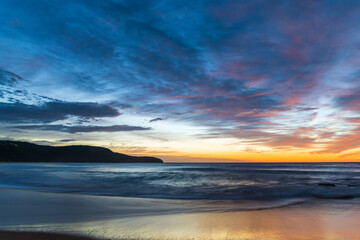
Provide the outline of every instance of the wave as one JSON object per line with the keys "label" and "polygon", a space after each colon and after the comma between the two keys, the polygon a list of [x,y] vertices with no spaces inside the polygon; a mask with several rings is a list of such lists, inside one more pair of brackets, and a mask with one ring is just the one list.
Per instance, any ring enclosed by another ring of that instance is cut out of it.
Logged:
{"label": "wave", "polygon": [[[219,164],[163,164],[158,166],[138,164],[49,164],[0,164],[0,187],[29,189],[56,192],[72,192],[93,195],[133,197],[142,198],[204,200],[256,200],[273,201],[293,199],[334,199],[343,200],[360,197],[360,179],[359,174],[360,164],[345,164],[347,171],[337,171],[336,164]],[[263,169],[272,169],[275,171],[267,171]]]}
{"label": "wave", "polygon": [[232,211],[257,211],[270,209],[279,208],[290,206],[292,205],[304,203],[311,200],[310,198],[298,198],[296,199],[284,199],[272,201],[265,201],[257,203],[253,203],[252,205],[246,206],[238,206],[215,208],[211,209],[211,208],[207,209],[207,211],[221,211],[225,212]]}

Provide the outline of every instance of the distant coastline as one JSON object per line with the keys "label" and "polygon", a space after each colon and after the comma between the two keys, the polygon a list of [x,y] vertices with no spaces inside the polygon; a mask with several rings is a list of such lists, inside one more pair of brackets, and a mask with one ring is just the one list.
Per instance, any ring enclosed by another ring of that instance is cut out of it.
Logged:
{"label": "distant coastline", "polygon": [[82,145],[62,146],[46,146],[25,142],[1,140],[0,143],[0,162],[14,162],[12,163],[21,162],[41,162],[86,163],[164,163],[161,159],[154,157],[149,157],[147,156],[141,157],[112,152],[111,150],[103,147],[98,147]]}

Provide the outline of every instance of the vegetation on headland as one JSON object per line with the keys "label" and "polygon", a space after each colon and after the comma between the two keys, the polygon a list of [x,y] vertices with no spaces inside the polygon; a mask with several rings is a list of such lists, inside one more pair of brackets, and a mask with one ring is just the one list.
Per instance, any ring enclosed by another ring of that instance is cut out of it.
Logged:
{"label": "vegetation on headland", "polygon": [[5,162],[53,162],[76,163],[163,163],[161,159],[154,157],[145,157],[131,156],[124,154],[112,152],[111,150],[103,147],[98,147],[82,145],[64,146],[48,146],[38,145],[26,142],[12,141],[0,141],[0,161]]}

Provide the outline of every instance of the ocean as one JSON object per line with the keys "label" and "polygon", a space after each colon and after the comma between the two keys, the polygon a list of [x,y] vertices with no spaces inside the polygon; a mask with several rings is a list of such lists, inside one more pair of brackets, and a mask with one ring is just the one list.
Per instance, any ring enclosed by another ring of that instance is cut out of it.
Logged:
{"label": "ocean", "polygon": [[53,192],[67,192],[94,195],[131,197],[142,198],[179,199],[235,200],[281,200],[302,199],[306,200],[317,199],[343,199],[360,197],[360,163],[176,163],[154,164],[117,164],[41,163],[1,163],[0,168],[0,187],[22,189],[41,190]]}
{"label": "ocean", "polygon": [[97,239],[122,240],[260,240],[360,240],[359,224],[360,220],[360,163],[238,163],[234,164],[192,163],[138,164],[82,164],[44,163],[0,163],[0,230],[13,231],[62,233],[86,236]]}

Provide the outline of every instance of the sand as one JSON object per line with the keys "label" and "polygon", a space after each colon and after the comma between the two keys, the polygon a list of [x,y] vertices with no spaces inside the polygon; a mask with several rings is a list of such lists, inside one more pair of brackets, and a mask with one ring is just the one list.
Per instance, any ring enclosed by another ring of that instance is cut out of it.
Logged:
{"label": "sand", "polygon": [[66,234],[43,233],[29,232],[15,232],[5,231],[1,232],[0,230],[0,239],[5,240],[94,240],[93,238],[89,238],[80,236],[74,236]]}
{"label": "sand", "polygon": [[[220,202],[168,200],[94,196],[59,193],[52,193],[18,190],[8,190],[2,189],[0,193],[0,230],[35,232],[50,232],[86,236],[93,238],[115,240],[121,239],[132,240],[178,240],[189,239],[212,240],[290,240],[351,240],[360,239],[360,203],[358,199],[340,200],[312,200],[294,204],[275,207],[258,208],[249,211],[248,206],[254,206],[254,203],[241,203],[241,208],[234,210],[240,203],[234,202],[228,203]],[[40,235],[35,238],[21,232],[16,235],[2,232],[0,236],[0,240],[25,239],[42,239]],[[60,240],[87,239],[62,235],[56,235]],[[49,236],[51,240],[58,239],[51,236],[44,235],[45,239]]]}

